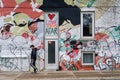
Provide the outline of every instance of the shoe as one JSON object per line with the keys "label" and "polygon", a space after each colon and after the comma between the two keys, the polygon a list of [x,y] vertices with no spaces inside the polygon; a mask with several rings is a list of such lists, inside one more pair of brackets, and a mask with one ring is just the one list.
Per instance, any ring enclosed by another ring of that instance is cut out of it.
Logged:
{"label": "shoe", "polygon": [[38,69],[36,68],[34,72],[35,73],[37,73]]}
{"label": "shoe", "polygon": [[37,73],[37,71],[34,71],[34,73]]}

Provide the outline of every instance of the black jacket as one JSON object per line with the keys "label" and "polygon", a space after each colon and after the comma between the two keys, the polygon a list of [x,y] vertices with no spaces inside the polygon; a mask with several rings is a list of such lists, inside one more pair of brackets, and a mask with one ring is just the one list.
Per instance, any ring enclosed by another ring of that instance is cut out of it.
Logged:
{"label": "black jacket", "polygon": [[37,48],[33,48],[31,52],[31,59],[36,59],[37,52]]}

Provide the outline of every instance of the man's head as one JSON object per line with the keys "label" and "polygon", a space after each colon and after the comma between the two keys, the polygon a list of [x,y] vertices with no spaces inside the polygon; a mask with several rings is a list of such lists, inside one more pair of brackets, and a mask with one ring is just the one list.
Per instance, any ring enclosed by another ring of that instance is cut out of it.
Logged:
{"label": "man's head", "polygon": [[34,48],[34,45],[30,45],[30,48]]}

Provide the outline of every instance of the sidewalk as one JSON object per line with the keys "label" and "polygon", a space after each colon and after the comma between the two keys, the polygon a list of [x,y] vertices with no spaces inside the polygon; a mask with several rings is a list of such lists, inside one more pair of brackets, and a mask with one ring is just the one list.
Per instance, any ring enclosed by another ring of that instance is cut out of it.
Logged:
{"label": "sidewalk", "polygon": [[0,72],[0,80],[120,80],[120,70],[115,70],[113,71],[45,71],[39,72],[35,74],[28,72]]}

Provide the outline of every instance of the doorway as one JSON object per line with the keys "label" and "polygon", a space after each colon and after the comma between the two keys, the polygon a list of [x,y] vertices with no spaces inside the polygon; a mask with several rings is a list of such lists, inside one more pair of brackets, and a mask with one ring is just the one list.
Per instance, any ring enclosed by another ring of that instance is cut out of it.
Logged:
{"label": "doorway", "polygon": [[45,12],[44,18],[45,16],[45,68],[46,70],[53,69],[51,70],[55,69],[54,70],[58,69],[58,57],[59,59],[58,54],[58,36],[59,32],[58,28],[59,16],[58,12],[54,12],[50,11],[52,12]]}
{"label": "doorway", "polygon": [[50,69],[58,69],[58,40],[46,40],[45,43],[45,69],[49,70]]}

